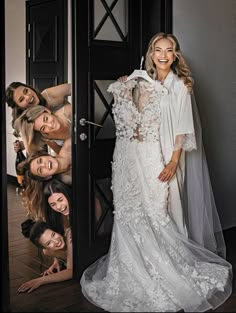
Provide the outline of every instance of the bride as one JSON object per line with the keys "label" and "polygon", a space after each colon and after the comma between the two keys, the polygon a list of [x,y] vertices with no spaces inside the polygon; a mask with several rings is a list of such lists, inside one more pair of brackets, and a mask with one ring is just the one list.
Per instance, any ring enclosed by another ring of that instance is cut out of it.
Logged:
{"label": "bride", "polygon": [[[197,149],[190,93],[193,85],[191,74],[181,53],[177,39],[172,35],[160,33],[151,38],[146,58],[147,72],[153,81],[132,77],[124,82],[118,81],[110,85],[108,90],[114,94],[113,111],[117,136],[112,167],[112,187],[114,199],[114,222],[109,252],[85,270],[81,279],[82,292],[89,301],[109,312],[175,312],[181,310],[188,312],[201,312],[216,308],[224,302],[231,294],[232,269],[230,264],[218,255],[214,244],[210,245],[213,249],[206,249],[207,243],[194,241],[190,238],[181,205],[181,199],[184,182],[185,154]],[[172,148],[170,143],[172,138]]]}

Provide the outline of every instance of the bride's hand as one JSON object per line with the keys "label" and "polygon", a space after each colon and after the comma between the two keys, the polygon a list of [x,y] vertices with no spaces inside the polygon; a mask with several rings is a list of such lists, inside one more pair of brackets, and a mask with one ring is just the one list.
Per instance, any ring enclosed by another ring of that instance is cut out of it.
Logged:
{"label": "bride's hand", "polygon": [[175,175],[178,164],[177,162],[171,161],[165,166],[165,167],[159,175],[158,177],[162,182],[166,182],[171,180],[174,175]]}
{"label": "bride's hand", "polygon": [[126,75],[120,77],[116,80],[120,82],[125,82],[128,76]]}

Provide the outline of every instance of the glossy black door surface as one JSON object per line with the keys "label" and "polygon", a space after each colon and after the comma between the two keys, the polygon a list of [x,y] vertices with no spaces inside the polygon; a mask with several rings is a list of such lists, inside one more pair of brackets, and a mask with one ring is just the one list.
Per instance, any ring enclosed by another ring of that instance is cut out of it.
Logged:
{"label": "glossy black door surface", "polygon": [[[73,99],[74,109],[73,160],[73,179],[74,203],[78,203],[77,208],[73,210],[73,230],[74,260],[78,265],[75,269],[75,276],[79,277],[85,268],[102,255],[106,253],[109,247],[110,238],[113,221],[113,203],[111,187],[111,164],[116,135],[112,112],[113,97],[107,91],[108,86],[120,76],[128,73],[140,62],[141,48],[141,0],[115,0],[111,1],[99,0],[90,0],[88,1],[72,1],[72,10],[73,14],[72,25],[73,32],[72,36],[73,66]],[[98,124],[95,125],[87,122]]]}

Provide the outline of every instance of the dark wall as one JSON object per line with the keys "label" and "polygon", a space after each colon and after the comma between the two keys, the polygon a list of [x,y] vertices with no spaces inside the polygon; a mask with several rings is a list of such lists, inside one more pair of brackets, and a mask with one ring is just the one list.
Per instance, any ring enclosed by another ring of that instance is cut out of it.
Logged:
{"label": "dark wall", "polygon": [[145,56],[148,44],[150,40],[156,33],[160,32],[164,32],[171,33],[172,31],[172,0],[146,0],[142,2],[142,54]]}
{"label": "dark wall", "polygon": [[180,43],[181,49],[185,56],[190,66],[195,82],[195,86],[194,90],[202,125],[204,144],[212,186],[217,207],[220,217],[223,229],[230,228],[236,226],[235,194],[236,178],[236,168],[235,164],[236,146],[236,107],[235,103],[236,95],[236,43],[235,39],[236,31],[236,0],[230,0],[225,1],[217,0],[201,0],[195,1],[183,0],[173,1],[173,31]]}

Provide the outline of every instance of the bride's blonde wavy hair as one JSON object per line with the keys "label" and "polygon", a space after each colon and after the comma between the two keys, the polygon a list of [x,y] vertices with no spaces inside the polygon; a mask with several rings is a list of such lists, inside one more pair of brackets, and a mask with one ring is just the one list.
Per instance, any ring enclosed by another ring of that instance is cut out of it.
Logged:
{"label": "bride's blonde wavy hair", "polygon": [[194,81],[192,77],[190,69],[185,60],[180,49],[180,47],[179,43],[177,39],[173,34],[168,34],[162,32],[157,34],[152,37],[149,43],[148,48],[146,55],[146,59],[145,64],[146,70],[149,76],[154,79],[157,79],[156,65],[154,63],[152,57],[155,49],[155,45],[158,40],[163,39],[167,39],[172,43],[173,47],[173,52],[176,58],[175,59],[171,66],[172,71],[181,79],[185,82],[184,83],[190,92],[192,91],[193,87]]}

